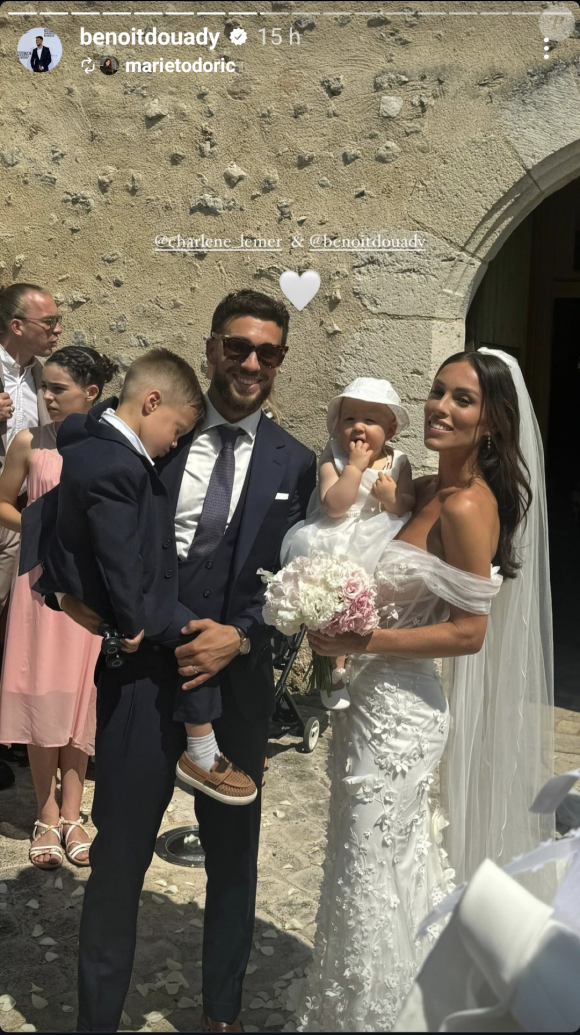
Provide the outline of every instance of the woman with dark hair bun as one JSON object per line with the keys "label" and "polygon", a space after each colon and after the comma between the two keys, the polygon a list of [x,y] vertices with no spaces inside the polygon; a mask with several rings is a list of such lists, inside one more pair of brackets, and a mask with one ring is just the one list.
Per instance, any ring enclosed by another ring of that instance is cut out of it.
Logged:
{"label": "woman with dark hair bun", "polygon": [[[40,574],[39,568],[19,576],[17,563],[11,591],[0,690],[0,744],[26,743],[38,807],[28,859],[41,869],[55,869],[62,865],[64,853],[74,865],[89,866],[89,843],[82,829],[80,813],[83,788],[89,754],[93,754],[96,718],[93,674],[101,641],[63,614],[47,607],[42,596],[32,590]],[[0,524],[20,533],[23,520],[16,504],[22,485],[26,482],[29,504],[58,484],[63,460],[56,447],[56,433],[61,422],[72,413],[87,413],[118,369],[112,361],[92,348],[71,346],[53,352],[43,369],[44,399],[53,423],[19,432],[11,443],[0,479]],[[60,770],[61,791],[60,809],[56,797],[57,770]]]}
{"label": "woman with dark hair bun", "polygon": [[52,353],[49,362],[55,364],[68,371],[76,384],[85,387],[95,385],[100,389],[96,398],[100,398],[104,385],[110,381],[119,371],[119,366],[107,356],[101,354],[90,346],[67,346]]}

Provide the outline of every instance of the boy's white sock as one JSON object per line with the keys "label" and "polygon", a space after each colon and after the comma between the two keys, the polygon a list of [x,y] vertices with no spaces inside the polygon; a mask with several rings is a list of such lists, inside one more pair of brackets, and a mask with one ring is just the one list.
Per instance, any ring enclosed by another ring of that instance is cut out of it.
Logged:
{"label": "boy's white sock", "polygon": [[214,763],[220,757],[220,753],[213,729],[210,734],[200,737],[187,737],[187,753],[191,760],[205,770],[209,771]]}

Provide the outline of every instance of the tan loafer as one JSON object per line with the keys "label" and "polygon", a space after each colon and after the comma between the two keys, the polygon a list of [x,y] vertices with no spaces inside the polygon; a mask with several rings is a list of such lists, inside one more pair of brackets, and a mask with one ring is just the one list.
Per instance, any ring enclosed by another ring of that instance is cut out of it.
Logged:
{"label": "tan loafer", "polygon": [[252,803],[257,798],[257,789],[253,780],[245,773],[236,767],[222,754],[208,772],[198,765],[184,752],[177,764],[176,773],[178,779],[193,788],[225,804],[236,805],[244,805]]}

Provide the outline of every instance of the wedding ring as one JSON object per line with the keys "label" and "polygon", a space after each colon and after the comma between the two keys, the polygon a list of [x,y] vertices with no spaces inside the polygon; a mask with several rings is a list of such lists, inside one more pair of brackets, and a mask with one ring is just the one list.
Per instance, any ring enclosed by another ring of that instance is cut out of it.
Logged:
{"label": "wedding ring", "polygon": [[196,677],[197,676],[199,671],[197,668],[193,667],[192,670],[192,677]]}

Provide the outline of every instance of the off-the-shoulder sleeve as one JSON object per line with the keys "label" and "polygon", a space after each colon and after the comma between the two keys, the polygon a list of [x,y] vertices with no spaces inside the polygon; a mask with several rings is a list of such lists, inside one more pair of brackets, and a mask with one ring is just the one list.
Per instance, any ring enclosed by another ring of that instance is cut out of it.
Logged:
{"label": "off-the-shoulder sleeve", "polygon": [[422,566],[422,575],[427,586],[435,594],[453,606],[475,614],[489,614],[493,600],[501,588],[503,581],[498,568],[492,568],[489,578],[476,575],[454,567],[432,555],[426,554]]}

